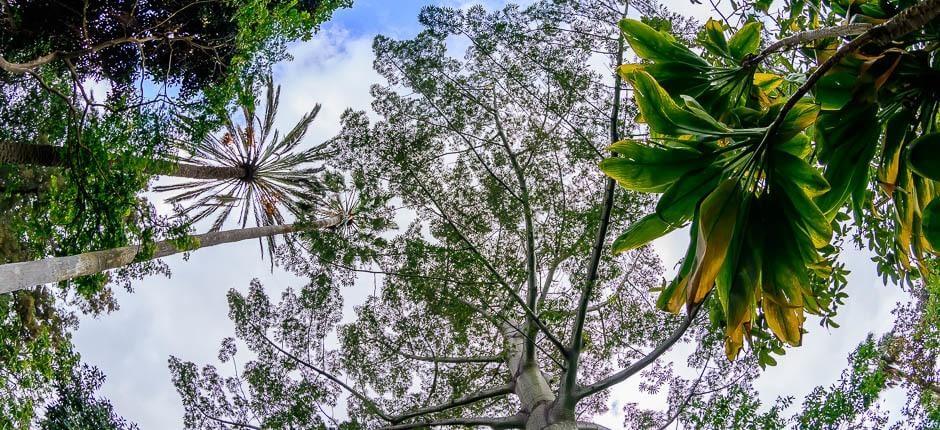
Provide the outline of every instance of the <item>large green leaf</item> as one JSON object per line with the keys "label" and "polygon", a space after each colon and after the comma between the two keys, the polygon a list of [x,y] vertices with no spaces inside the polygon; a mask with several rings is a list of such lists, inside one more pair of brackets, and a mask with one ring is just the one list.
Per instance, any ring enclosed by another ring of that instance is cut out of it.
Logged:
{"label": "large green leaf", "polygon": [[940,252],[940,197],[935,197],[930,202],[923,210],[921,229],[924,236],[929,244],[935,251]]}
{"label": "large green leaf", "polygon": [[734,34],[728,42],[730,55],[736,60],[741,61],[748,55],[755,54],[760,46],[761,36],[761,31],[762,25],[758,22],[750,22],[744,26]]}
{"label": "large green leaf", "polygon": [[723,24],[719,21],[710,18],[706,23],[704,29],[704,36],[702,39],[702,43],[705,48],[714,55],[726,58],[730,58],[728,43],[725,37],[724,32]]}
{"label": "large green leaf", "polygon": [[731,130],[700,109],[691,110],[686,107],[680,107],[673,99],[658,83],[651,75],[641,70],[636,70],[627,75],[633,85],[636,100],[641,113],[652,131],[666,135],[675,136],[687,135],[710,136],[723,136],[731,134]]}
{"label": "large green leaf", "polygon": [[940,133],[935,132],[922,135],[913,141],[910,145],[908,153],[908,161],[911,168],[918,174],[926,178],[936,181],[940,181]]}
{"label": "large green leaf", "polygon": [[824,175],[831,188],[817,199],[818,206],[831,220],[850,196],[857,195],[866,188],[871,162],[876,152],[881,131],[880,123],[877,118],[877,106],[870,104],[850,104],[838,111],[825,111],[820,114],[815,127],[818,153],[818,157],[821,163],[826,166]]}
{"label": "large green leaf", "polygon": [[852,98],[853,90],[858,78],[858,74],[847,71],[836,71],[828,74],[822,77],[816,84],[813,89],[813,94],[817,103],[825,110],[838,110],[845,106]]}
{"label": "large green leaf", "polygon": [[727,257],[742,201],[742,192],[736,179],[727,179],[720,183],[703,201],[700,209],[696,255],[697,263],[688,287],[688,302],[694,304],[700,303],[714,286],[716,278]]}
{"label": "large green leaf", "polygon": [[667,223],[658,215],[653,213],[644,217],[630,226],[625,232],[615,239],[612,245],[612,250],[615,255],[624,252],[640,247],[678,228],[679,226]]}
{"label": "large green leaf", "polygon": [[623,187],[634,191],[651,192],[663,192],[671,184],[688,171],[707,163],[707,159],[700,153],[689,149],[656,147],[650,146],[631,140],[625,140],[611,145],[610,150],[619,154],[619,157],[612,157],[601,161],[600,167],[603,172],[616,180]]}
{"label": "large green leaf", "polygon": [[637,20],[631,19],[624,19],[619,22],[619,26],[634,52],[641,58],[655,62],[676,62],[685,64],[699,70],[704,70],[711,66],[705,60],[680,43],[672,36],[667,33],[661,32]]}
{"label": "large green leaf", "polygon": [[693,170],[687,173],[669,187],[657,203],[656,212],[665,222],[675,225],[680,225],[686,222],[693,213],[701,200],[717,186],[722,171],[718,166],[710,165],[704,168]]}

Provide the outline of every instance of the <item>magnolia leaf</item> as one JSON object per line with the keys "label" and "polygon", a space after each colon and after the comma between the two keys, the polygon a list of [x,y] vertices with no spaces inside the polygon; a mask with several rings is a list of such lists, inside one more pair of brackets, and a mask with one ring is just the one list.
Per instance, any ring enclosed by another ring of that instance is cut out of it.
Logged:
{"label": "magnolia leaf", "polygon": [[775,147],[772,162],[774,168],[775,174],[774,178],[783,180],[796,186],[803,191],[810,197],[816,197],[827,192],[830,187],[820,170],[810,165],[807,161],[796,154],[786,151],[780,151],[781,147]]}
{"label": "magnolia leaf", "polygon": [[697,216],[693,216],[693,220],[690,230],[690,244],[687,250],[677,275],[661,293],[657,300],[657,307],[663,310],[676,314],[679,312],[687,297],[686,288],[693,268],[695,263],[695,252],[698,235],[698,221]]}
{"label": "magnolia leaf", "polygon": [[757,22],[750,22],[742,27],[739,31],[734,34],[728,42],[729,48],[729,52],[734,60],[742,61],[748,55],[756,53],[760,45],[761,37],[761,23]]}
{"label": "magnolia leaf", "polygon": [[940,181],[940,132],[935,132],[922,135],[913,141],[910,145],[908,153],[908,162],[911,168],[918,174],[926,178],[936,181]]}
{"label": "magnolia leaf", "polygon": [[857,73],[853,73],[848,71],[839,71],[827,74],[821,78],[814,87],[813,92],[816,102],[819,103],[823,110],[838,110],[845,106],[852,98],[854,88],[858,77]]}
{"label": "magnolia leaf", "polygon": [[820,114],[815,127],[819,162],[826,166],[824,175],[831,188],[828,192],[817,198],[817,204],[831,221],[843,204],[855,191],[866,187],[871,162],[877,150],[881,129],[877,116],[877,106],[870,104],[860,105],[850,104],[838,111],[826,111]]}
{"label": "magnolia leaf", "polygon": [[924,237],[930,246],[935,251],[940,251],[940,197],[934,197],[923,211],[921,226],[921,230]]}
{"label": "magnolia leaf", "polygon": [[780,340],[793,346],[799,346],[801,343],[801,337],[802,333],[801,329],[804,318],[802,305],[794,306],[783,303],[775,299],[774,295],[766,293],[766,287],[763,291],[761,306],[769,328]]}
{"label": "magnolia leaf", "polygon": [[766,93],[770,93],[776,89],[785,81],[784,78],[776,74],[756,72],[753,78],[753,84]]}
{"label": "magnolia leaf", "polygon": [[660,218],[657,214],[653,213],[646,216],[631,225],[625,232],[615,239],[612,245],[612,253],[617,254],[638,248],[678,228],[679,226],[667,223]]}
{"label": "magnolia leaf", "polygon": [[882,148],[882,152],[878,170],[878,177],[880,185],[887,195],[892,196],[898,184],[898,177],[900,170],[901,155],[904,141],[908,131],[912,118],[910,110],[904,110],[899,113],[891,117],[886,124]]}
{"label": "magnolia leaf", "polygon": [[698,240],[696,248],[696,258],[697,264],[689,284],[687,293],[689,305],[700,303],[714,286],[716,277],[725,261],[731,242],[742,200],[742,194],[737,180],[727,179],[720,184],[702,201],[699,217]]}
{"label": "magnolia leaf", "polygon": [[626,189],[645,192],[663,192],[680,177],[690,170],[699,167],[706,162],[701,153],[687,149],[654,147],[634,141],[626,140],[614,144],[608,149],[621,155],[602,160],[599,166],[603,172],[615,180]]}

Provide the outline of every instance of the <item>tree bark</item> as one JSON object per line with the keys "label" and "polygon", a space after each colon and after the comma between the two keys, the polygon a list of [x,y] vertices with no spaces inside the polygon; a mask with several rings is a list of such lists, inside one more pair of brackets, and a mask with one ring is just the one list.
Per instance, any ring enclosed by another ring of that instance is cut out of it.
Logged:
{"label": "tree bark", "polygon": [[[39,285],[64,281],[77,277],[90,275],[125,266],[134,262],[140,249],[137,245],[117,248],[61,257],[53,257],[40,260],[0,265],[0,294],[24,289]],[[335,226],[343,222],[343,216],[337,216],[317,221],[309,225],[292,224],[257,227],[207,233],[193,236],[198,242],[194,249],[180,249],[171,241],[166,240],[155,243],[156,249],[151,260],[187,251],[250,239],[325,228]]]}
{"label": "tree bark", "polygon": [[[62,147],[45,144],[22,144],[5,141],[0,141],[0,164],[19,164],[49,167],[67,167],[61,153]],[[158,160],[155,164],[147,169],[146,173],[157,175],[162,175],[195,179],[223,180],[228,179],[238,179],[246,176],[245,168],[233,166],[206,166],[182,162],[177,162],[169,160]]]}

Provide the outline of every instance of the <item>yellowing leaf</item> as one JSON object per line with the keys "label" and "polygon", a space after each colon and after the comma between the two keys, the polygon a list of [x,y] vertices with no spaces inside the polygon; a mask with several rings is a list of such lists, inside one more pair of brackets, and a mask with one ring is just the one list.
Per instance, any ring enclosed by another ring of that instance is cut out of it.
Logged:
{"label": "yellowing leaf", "polygon": [[781,301],[775,295],[767,294],[767,288],[764,288],[762,298],[762,309],[768,325],[771,330],[780,340],[793,346],[799,346],[801,343],[801,329],[804,319],[802,304],[796,305],[789,304],[785,301]]}
{"label": "yellowing leaf", "polygon": [[769,73],[755,72],[753,80],[754,85],[758,87],[766,93],[770,93],[779,87],[784,81],[783,77],[775,74]]}
{"label": "yellowing leaf", "polygon": [[694,304],[700,303],[714,286],[716,278],[727,256],[739,210],[742,202],[742,195],[737,180],[728,180],[723,182],[705,198],[701,205],[699,218],[698,241],[696,248],[696,267],[688,286],[688,304]]}

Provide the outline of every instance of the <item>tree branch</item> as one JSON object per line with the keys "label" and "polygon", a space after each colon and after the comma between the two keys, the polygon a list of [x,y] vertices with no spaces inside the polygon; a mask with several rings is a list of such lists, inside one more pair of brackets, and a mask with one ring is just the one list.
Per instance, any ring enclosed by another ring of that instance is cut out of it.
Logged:
{"label": "tree branch", "polygon": [[828,27],[800,32],[779,40],[770,45],[755,56],[745,59],[741,64],[746,67],[759,64],[772,54],[782,50],[801,45],[816,40],[832,37],[841,37],[860,34],[870,29],[873,25],[866,23],[854,23],[845,25]]}
{"label": "tree branch", "polygon": [[496,418],[481,417],[459,418],[444,419],[429,421],[401,424],[384,427],[383,430],[407,430],[427,427],[450,426],[487,426],[494,429],[519,429],[524,428],[525,422],[523,418],[517,415],[508,417]]}
{"label": "tree branch", "polygon": [[577,390],[575,396],[576,399],[582,399],[609,388],[622,382],[640,371],[653,362],[680,340],[691,325],[702,306],[702,302],[692,307],[686,317],[677,329],[664,341],[648,354],[624,369],[602,380],[586,386]]}
{"label": "tree branch", "polygon": [[396,416],[391,417],[390,422],[397,423],[412,418],[424,415],[440,412],[495,397],[506,395],[512,393],[513,388],[511,384],[506,385],[484,390],[461,397],[442,404],[410,411]]}
{"label": "tree branch", "polygon": [[262,339],[276,350],[291,359],[339,385],[352,395],[365,403],[367,407],[373,411],[377,415],[386,421],[390,422],[394,422],[393,418],[381,410],[381,407],[362,393],[331,374],[296,356],[285,350],[268,338],[265,333],[259,330],[259,333]]}
{"label": "tree branch", "polygon": [[[494,104],[492,112],[498,132],[499,137],[508,156],[520,188],[520,198],[523,208],[523,215],[525,227],[526,249],[527,293],[526,299],[527,305],[532,311],[537,311],[538,290],[537,281],[534,229],[532,211],[528,190],[524,174],[512,149],[508,138],[500,120],[494,91]],[[535,340],[538,328],[535,321],[536,315],[529,315],[526,322],[527,338],[525,358],[530,363],[535,361]]]}
{"label": "tree branch", "polygon": [[[607,236],[614,201],[615,181],[611,178],[606,178],[601,218],[588,267],[586,282],[582,289],[578,310],[572,325],[567,367],[561,387],[561,400],[563,407],[572,410],[579,399],[576,394],[577,390],[577,377],[581,350],[583,346],[583,331],[591,296],[597,281],[599,266]],[[622,78],[619,73],[615,73],[614,84],[614,97],[610,114],[610,139],[613,144],[620,140],[618,119],[621,103],[621,92]],[[622,63],[624,51],[624,38],[621,33],[618,39],[617,64]],[[627,1],[623,15],[625,18],[629,5]]]}
{"label": "tree branch", "polygon": [[889,20],[866,31],[850,42],[839,48],[834,54],[815,70],[787,101],[765,133],[759,145],[758,150],[766,147],[770,138],[781,126],[788,113],[796,104],[824,75],[829,70],[848,54],[870,42],[881,43],[887,43],[921,28],[940,14],[940,0],[926,0],[904,10]]}

